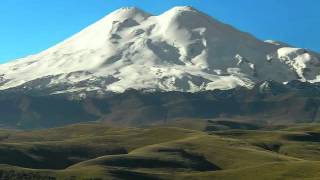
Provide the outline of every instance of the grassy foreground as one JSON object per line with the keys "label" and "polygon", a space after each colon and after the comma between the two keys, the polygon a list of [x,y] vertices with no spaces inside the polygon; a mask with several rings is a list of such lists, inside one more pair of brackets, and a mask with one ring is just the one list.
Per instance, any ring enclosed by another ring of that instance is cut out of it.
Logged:
{"label": "grassy foreground", "polygon": [[47,130],[27,131],[16,131],[0,130],[0,179],[9,180],[38,180],[75,180],[79,179],[84,180],[124,179],[133,180],[149,179],[153,180],[160,179],[193,179],[197,180],[228,179],[282,179],[318,179],[320,175],[320,124],[307,124],[293,125],[289,127],[269,127],[246,123],[217,121],[186,121],[172,122],[171,124],[140,128],[109,127],[101,124],[81,124]]}

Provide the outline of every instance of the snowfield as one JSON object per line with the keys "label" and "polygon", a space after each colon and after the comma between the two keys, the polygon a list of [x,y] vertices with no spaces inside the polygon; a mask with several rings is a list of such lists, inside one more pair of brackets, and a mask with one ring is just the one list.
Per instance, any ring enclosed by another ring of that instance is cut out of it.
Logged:
{"label": "snowfield", "polygon": [[147,90],[195,92],[204,90],[221,89],[229,89],[237,86],[252,87],[255,83],[266,80],[274,80],[280,82],[286,82],[297,79],[304,81],[316,82],[320,81],[320,54],[304,49],[291,47],[283,43],[269,40],[264,42],[247,33],[238,30],[190,7],[175,7],[160,15],[155,16],[136,8],[122,8],[113,12],[70,38],[40,53],[0,65],[0,89],[30,86],[41,89],[46,88],[56,88],[55,94],[81,91],[122,92],[130,88]]}

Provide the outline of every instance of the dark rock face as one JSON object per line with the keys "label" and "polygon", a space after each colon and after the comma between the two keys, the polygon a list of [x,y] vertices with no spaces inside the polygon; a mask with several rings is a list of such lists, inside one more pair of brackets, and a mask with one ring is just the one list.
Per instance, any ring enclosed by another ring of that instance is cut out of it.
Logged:
{"label": "dark rock face", "polygon": [[319,112],[320,100],[320,89],[317,84],[313,84],[300,82],[290,82],[286,85],[270,81],[259,83],[252,89],[239,88],[228,90],[222,90],[206,91],[194,93],[174,92],[145,92],[132,89],[120,94],[105,94],[98,96],[93,93],[82,98],[75,98],[75,94],[50,95],[31,93],[28,91],[16,90],[12,89],[0,92],[0,124],[2,127],[25,128],[47,128],[82,122],[95,121],[100,121],[113,124],[133,126],[143,126],[158,123],[163,123],[171,120],[187,118],[202,119],[214,119],[224,117],[230,118],[237,117],[271,123],[295,122],[312,122],[320,120]]}

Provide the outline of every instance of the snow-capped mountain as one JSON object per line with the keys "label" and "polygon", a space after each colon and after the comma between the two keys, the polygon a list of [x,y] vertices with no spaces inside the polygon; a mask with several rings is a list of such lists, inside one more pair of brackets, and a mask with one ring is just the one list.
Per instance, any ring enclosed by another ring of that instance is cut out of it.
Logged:
{"label": "snow-capped mountain", "polygon": [[122,8],[113,12],[70,38],[51,48],[40,53],[0,65],[0,90],[17,87],[31,89],[50,89],[50,93],[56,94],[71,92],[104,92],[108,91],[115,92],[122,92],[129,88],[148,90],[195,92],[203,90],[222,89],[229,89],[238,86],[251,87],[258,82],[266,80],[273,80],[279,82],[286,82],[298,79],[303,81],[316,82],[320,81],[320,55],[305,49],[291,47],[284,43],[273,41],[262,41],[249,34],[238,30],[190,7],[175,7],[158,16],[152,15],[136,8]]}

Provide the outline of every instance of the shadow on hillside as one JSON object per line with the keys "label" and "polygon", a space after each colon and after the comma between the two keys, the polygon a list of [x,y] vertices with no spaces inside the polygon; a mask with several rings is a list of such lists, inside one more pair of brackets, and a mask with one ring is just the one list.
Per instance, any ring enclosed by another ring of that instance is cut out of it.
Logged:
{"label": "shadow on hillside", "polygon": [[318,132],[308,132],[304,134],[287,135],[286,138],[289,140],[294,141],[298,141],[315,142],[320,142],[320,133]]}
{"label": "shadow on hillside", "polygon": [[161,180],[161,178],[156,177],[143,173],[126,170],[120,169],[118,170],[111,170],[110,173],[111,173],[113,177],[125,180],[156,180]]}
{"label": "shadow on hillside", "polygon": [[64,169],[74,164],[90,159],[105,155],[127,154],[127,150],[123,148],[105,149],[100,152],[96,153],[94,149],[87,148],[81,147],[46,147],[36,146],[30,149],[26,150],[20,150],[19,148],[13,149],[16,147],[6,146],[2,146],[0,149],[0,164],[7,164],[26,168],[41,169]]}
{"label": "shadow on hillside", "polygon": [[208,124],[205,129],[205,131],[211,131],[228,130],[236,129],[243,130],[256,130],[261,128],[260,126],[252,123],[239,122],[229,121],[225,120],[227,121],[222,120],[218,121],[208,120]]}

